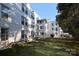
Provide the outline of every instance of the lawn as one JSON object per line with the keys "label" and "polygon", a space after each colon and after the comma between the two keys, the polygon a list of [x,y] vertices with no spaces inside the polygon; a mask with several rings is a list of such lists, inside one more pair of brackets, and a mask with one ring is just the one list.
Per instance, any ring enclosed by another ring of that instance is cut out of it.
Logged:
{"label": "lawn", "polygon": [[0,55],[5,56],[68,56],[75,55],[79,55],[79,43],[77,42],[72,42],[74,41],[70,42],[68,42],[64,41],[66,42],[59,41],[55,40],[57,41],[51,40],[53,41],[48,40],[50,41],[40,40],[36,42],[33,42],[25,43],[24,46],[14,45],[13,48],[11,48],[3,50],[0,51]]}

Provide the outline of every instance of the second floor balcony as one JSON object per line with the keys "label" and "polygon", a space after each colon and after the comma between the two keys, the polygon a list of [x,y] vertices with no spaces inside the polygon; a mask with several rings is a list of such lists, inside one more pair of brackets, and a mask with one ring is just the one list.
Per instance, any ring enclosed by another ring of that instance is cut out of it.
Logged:
{"label": "second floor balcony", "polygon": [[10,16],[16,15],[14,14],[16,13],[11,10],[5,9],[3,10],[2,11],[2,12],[8,14]]}

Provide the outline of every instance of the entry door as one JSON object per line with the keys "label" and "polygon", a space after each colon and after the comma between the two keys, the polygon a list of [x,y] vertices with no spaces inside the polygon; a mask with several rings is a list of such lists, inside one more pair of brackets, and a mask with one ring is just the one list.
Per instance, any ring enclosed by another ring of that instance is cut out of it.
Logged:
{"label": "entry door", "polygon": [[8,28],[1,28],[1,41],[8,40]]}

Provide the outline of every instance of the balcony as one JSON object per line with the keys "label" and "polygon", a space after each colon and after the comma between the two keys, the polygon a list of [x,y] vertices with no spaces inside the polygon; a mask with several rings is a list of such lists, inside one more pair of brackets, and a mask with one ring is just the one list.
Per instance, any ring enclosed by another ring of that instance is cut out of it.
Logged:
{"label": "balcony", "polygon": [[7,13],[10,17],[12,14],[12,16],[16,14],[11,10],[5,9],[1,11],[5,13]]}
{"label": "balcony", "polygon": [[1,3],[4,5],[8,7],[12,7],[12,3]]}

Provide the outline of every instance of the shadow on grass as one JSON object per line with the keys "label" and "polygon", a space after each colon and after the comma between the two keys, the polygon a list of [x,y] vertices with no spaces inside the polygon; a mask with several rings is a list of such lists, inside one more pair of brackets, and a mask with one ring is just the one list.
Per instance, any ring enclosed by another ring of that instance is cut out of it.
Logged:
{"label": "shadow on grass", "polygon": [[[13,47],[8,49],[2,50],[0,52],[0,56],[63,56],[67,55],[65,56],[70,55],[65,51],[66,50],[62,48],[58,49],[56,48],[59,47],[66,47],[71,48],[75,45],[71,43],[67,43],[55,42],[46,42],[48,41],[44,42],[46,41],[42,42],[44,41],[40,41],[38,42],[34,42],[26,43],[25,46],[21,46],[16,44],[17,45],[13,45]],[[60,45],[59,46],[59,44],[60,44]],[[56,47],[55,48],[55,46],[56,46]],[[78,54],[77,53],[77,55],[78,55]]]}
{"label": "shadow on grass", "polygon": [[[9,48],[4,50],[0,50],[0,56],[32,56],[41,55],[41,56],[45,54],[40,53],[35,51],[35,49],[33,45],[31,46],[22,46],[16,45],[14,46],[12,47],[14,48]],[[32,42],[32,44],[33,44],[33,43]]]}

